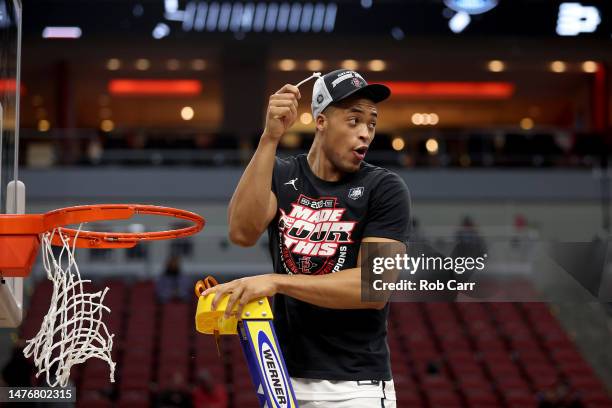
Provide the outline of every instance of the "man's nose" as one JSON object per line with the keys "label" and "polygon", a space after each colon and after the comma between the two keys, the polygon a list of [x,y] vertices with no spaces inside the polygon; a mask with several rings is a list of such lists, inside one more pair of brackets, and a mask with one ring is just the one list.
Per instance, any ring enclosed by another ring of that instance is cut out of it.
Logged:
{"label": "man's nose", "polygon": [[369,143],[371,136],[368,127],[365,125],[359,127],[358,136],[360,140],[366,143]]}

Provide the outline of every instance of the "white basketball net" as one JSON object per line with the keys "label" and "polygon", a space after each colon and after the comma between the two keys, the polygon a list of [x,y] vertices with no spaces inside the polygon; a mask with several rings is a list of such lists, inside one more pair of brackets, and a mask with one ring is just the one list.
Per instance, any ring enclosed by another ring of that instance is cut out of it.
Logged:
{"label": "white basketball net", "polygon": [[[102,304],[109,287],[94,293],[84,293],[82,284],[92,282],[88,280],[82,280],[75,259],[75,244],[71,247],[67,236],[61,233],[61,229],[57,228],[51,232],[41,234],[41,249],[43,253],[43,265],[48,277],[53,283],[53,292],[49,309],[36,336],[28,341],[23,353],[27,357],[33,356],[37,371],[36,378],[42,373],[46,373],[46,380],[49,386],[67,386],[71,367],[93,357],[106,361],[110,368],[110,381],[114,382],[115,363],[111,355],[114,335],[110,334],[103,320],[103,312],[110,312],[109,308]],[[56,233],[63,243],[63,247],[56,260],[52,250],[51,241]]]}

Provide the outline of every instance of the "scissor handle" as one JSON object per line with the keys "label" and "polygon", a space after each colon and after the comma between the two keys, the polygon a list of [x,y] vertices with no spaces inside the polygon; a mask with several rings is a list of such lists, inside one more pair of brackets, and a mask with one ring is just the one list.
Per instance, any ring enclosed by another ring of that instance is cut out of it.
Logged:
{"label": "scissor handle", "polygon": [[212,276],[208,276],[203,280],[198,280],[195,285],[195,291],[196,297],[200,297],[205,290],[217,285],[218,285],[218,283],[216,279]]}

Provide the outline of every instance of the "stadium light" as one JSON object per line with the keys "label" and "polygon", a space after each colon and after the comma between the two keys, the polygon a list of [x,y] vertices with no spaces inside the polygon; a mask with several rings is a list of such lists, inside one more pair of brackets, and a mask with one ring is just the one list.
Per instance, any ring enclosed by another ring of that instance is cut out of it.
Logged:
{"label": "stadium light", "polygon": [[189,106],[186,106],[181,109],[181,118],[186,121],[193,119],[194,115],[194,110],[193,108]]}
{"label": "stadium light", "polygon": [[45,119],[41,119],[38,123],[38,131],[43,132],[47,132],[50,128],[50,123],[49,121]]}
{"label": "stadium light", "polygon": [[294,59],[283,59],[278,62],[278,68],[282,71],[291,71],[295,70],[297,65]]}
{"label": "stadium light", "polygon": [[426,142],[425,146],[427,151],[430,155],[434,155],[438,153],[439,149],[439,145],[436,139],[432,138],[429,138]]}
{"label": "stadium light", "polygon": [[386,68],[386,62],[382,60],[378,59],[375,59],[368,62],[368,69],[372,71],[378,72],[379,71],[384,71]]}
{"label": "stadium light", "polygon": [[194,59],[191,63],[191,68],[195,71],[202,71],[206,69],[206,61],[202,59]]}
{"label": "stadium light", "polygon": [[153,38],[157,39],[161,39],[169,35],[170,33],[170,29],[168,25],[164,23],[158,23],[153,30],[152,33]]}
{"label": "stadium light", "polygon": [[199,95],[202,90],[202,85],[200,81],[196,80],[167,80],[149,79],[145,80],[127,79],[114,79],[109,82],[108,88],[111,95],[126,96],[150,95],[169,96],[192,96]]}
{"label": "stadium light", "polygon": [[553,72],[558,73],[562,73],[566,71],[566,64],[562,61],[552,61],[550,65],[550,70]]}
{"label": "stadium light", "polygon": [[586,61],[582,63],[582,68],[583,72],[588,73],[593,73],[597,72],[598,68],[598,66],[597,62],[593,61]]}
{"label": "stadium light", "polygon": [[559,36],[575,36],[582,33],[591,33],[596,31],[598,26],[601,22],[601,18],[599,10],[593,6],[585,6],[577,2],[567,2],[560,4],[559,9],[556,31]]}
{"label": "stadium light", "polygon": [[341,62],[341,66],[343,69],[352,70],[356,70],[359,68],[359,64],[356,60],[350,59],[346,59],[348,60],[344,60]]}
{"label": "stadium light", "polygon": [[400,151],[405,148],[405,143],[402,137],[395,137],[392,141],[392,148],[396,151]]}
{"label": "stadium light", "polygon": [[80,27],[74,26],[56,27],[48,26],[43,29],[42,37],[46,39],[77,39],[81,37],[82,31]]}
{"label": "stadium light", "polygon": [[457,13],[449,19],[449,27],[452,32],[457,33],[461,33],[470,24],[471,20],[470,15],[476,15],[485,13],[497,6],[499,0],[444,0],[444,4],[450,9],[455,11]]}
{"label": "stadium light", "polygon": [[[182,30],[186,32],[195,31],[246,33],[251,31],[258,32],[288,32],[292,33],[303,32],[332,32],[335,27],[338,8],[337,3],[307,2],[263,2],[243,2],[239,1],[229,2],[191,0],[186,2],[184,9],[179,9],[179,0],[164,0],[164,18],[171,22],[180,22]],[[161,38],[169,34],[170,28],[164,23],[159,23],[153,33]]]}
{"label": "stadium light", "polygon": [[534,123],[533,119],[532,119],[528,117],[521,119],[520,126],[523,130],[530,130],[534,127]]}
{"label": "stadium light", "polygon": [[147,59],[142,58],[135,61],[135,68],[140,71],[145,71],[149,69],[150,67],[150,61]]}
{"label": "stadium light", "polygon": [[489,62],[487,66],[489,71],[494,72],[503,72],[505,69],[505,64],[503,61],[497,60],[493,60]]}
{"label": "stadium light", "polygon": [[420,82],[398,81],[387,81],[383,83],[391,89],[393,95],[397,96],[418,98],[422,99],[441,98],[482,99],[506,99],[511,97],[514,93],[515,85],[509,82]]}

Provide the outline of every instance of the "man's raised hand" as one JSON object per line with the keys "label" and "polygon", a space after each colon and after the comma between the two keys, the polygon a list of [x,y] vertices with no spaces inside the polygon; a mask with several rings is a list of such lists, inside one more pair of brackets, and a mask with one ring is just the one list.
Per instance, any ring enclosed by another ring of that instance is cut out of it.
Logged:
{"label": "man's raised hand", "polygon": [[264,132],[264,136],[277,141],[281,139],[285,132],[293,125],[297,118],[298,101],[301,97],[299,89],[295,86],[290,84],[286,84],[274,94],[270,96],[268,106],[266,117],[266,124]]}

